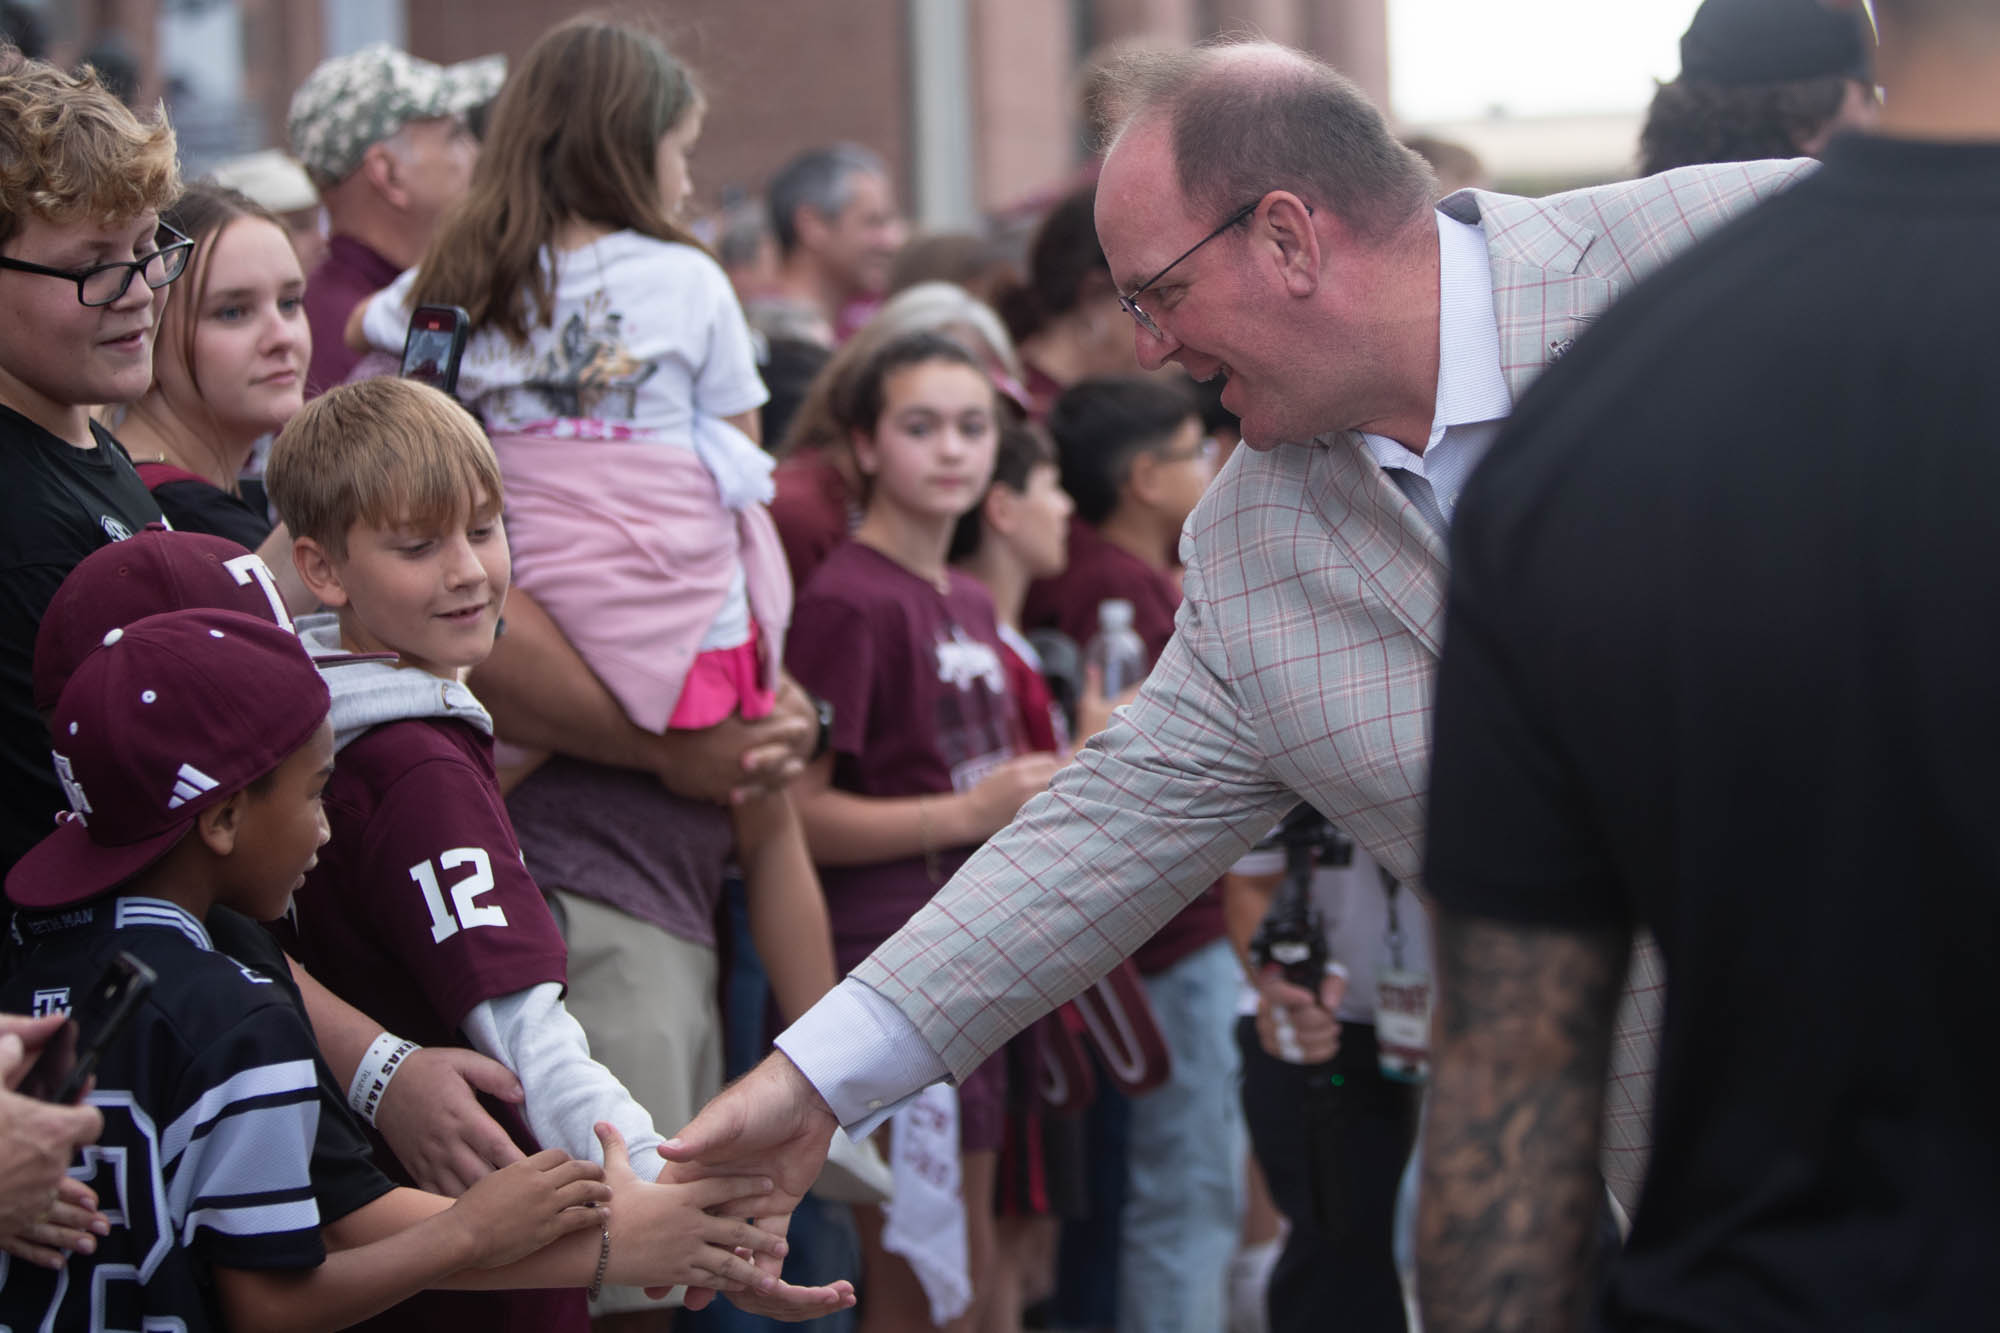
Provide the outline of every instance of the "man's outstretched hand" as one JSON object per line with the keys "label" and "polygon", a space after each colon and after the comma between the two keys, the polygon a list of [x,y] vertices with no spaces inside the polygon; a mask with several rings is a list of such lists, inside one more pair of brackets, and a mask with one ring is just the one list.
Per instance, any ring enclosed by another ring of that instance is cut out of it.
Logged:
{"label": "man's outstretched hand", "polygon": [[[822,1097],[784,1053],[778,1051],[715,1097],[676,1137],[659,1146],[660,1156],[702,1174],[739,1176],[749,1174],[768,1176],[774,1184],[771,1194],[735,1201],[726,1210],[740,1216],[788,1215],[819,1176],[837,1120]],[[688,1170],[676,1174],[689,1179]]]}
{"label": "man's outstretched hand", "polygon": [[[783,1052],[776,1052],[717,1096],[675,1137],[658,1148],[678,1179],[690,1179],[699,1174],[767,1176],[774,1184],[771,1193],[735,1202],[717,1210],[760,1219],[760,1225],[783,1232],[793,1209],[820,1174],[837,1119],[818,1092]],[[796,1310],[767,1309],[754,1293],[731,1293],[730,1300],[746,1310],[786,1318],[800,1318]],[[687,1309],[702,1309],[714,1298],[713,1290],[689,1288],[684,1298]],[[844,1281],[833,1284],[843,1307],[853,1302],[851,1285]],[[761,1254],[752,1260],[768,1272],[775,1272],[781,1263]]]}

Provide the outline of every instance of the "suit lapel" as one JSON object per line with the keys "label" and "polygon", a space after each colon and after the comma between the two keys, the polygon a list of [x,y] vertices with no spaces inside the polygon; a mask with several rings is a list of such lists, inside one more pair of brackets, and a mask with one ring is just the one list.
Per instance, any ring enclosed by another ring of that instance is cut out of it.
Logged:
{"label": "suit lapel", "polygon": [[[1604,278],[1579,275],[1576,270],[1598,233],[1538,201],[1478,191],[1461,191],[1439,205],[1449,216],[1484,226],[1489,249],[1503,372],[1515,402],[1548,365],[1563,354],[1595,313],[1608,306],[1616,287]],[[1322,437],[1308,481],[1312,504],[1352,557],[1358,574],[1429,653],[1437,655],[1441,642],[1447,554],[1445,542],[1368,453],[1356,433]]]}
{"label": "suit lapel", "polygon": [[1359,577],[1433,656],[1438,652],[1441,632],[1446,550],[1442,539],[1382,469],[1369,457],[1357,433],[1343,432],[1316,443],[1308,483],[1311,503],[1348,554]]}
{"label": "suit lapel", "polygon": [[1600,236],[1594,229],[1537,200],[1470,190],[1457,192],[1439,205],[1449,216],[1482,226],[1487,238],[1503,370],[1516,403],[1537,376],[1564,353],[1594,315],[1607,307],[1616,293],[1615,284],[1601,277],[1579,275],[1584,254]]}

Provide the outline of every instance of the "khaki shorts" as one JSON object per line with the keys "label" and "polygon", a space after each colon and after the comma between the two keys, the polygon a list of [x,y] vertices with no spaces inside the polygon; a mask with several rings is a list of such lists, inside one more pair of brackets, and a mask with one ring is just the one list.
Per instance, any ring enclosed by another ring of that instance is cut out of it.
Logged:
{"label": "khaki shorts", "polygon": [[[609,1069],[651,1115],[660,1135],[671,1138],[721,1087],[723,1071],[723,1036],[717,996],[718,962],[714,949],[681,939],[626,913],[559,889],[548,894],[569,948],[567,1007],[587,1034],[592,1056]],[[679,1305],[678,1295],[664,1302],[649,1300],[638,1287],[607,1286],[591,1308],[594,1315]]]}

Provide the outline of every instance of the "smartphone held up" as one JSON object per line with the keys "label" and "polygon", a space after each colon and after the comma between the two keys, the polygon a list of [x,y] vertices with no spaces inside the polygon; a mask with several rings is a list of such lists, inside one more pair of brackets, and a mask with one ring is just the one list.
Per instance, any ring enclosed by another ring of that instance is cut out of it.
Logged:
{"label": "smartphone held up", "polygon": [[399,375],[433,386],[447,394],[455,396],[461,360],[467,339],[470,317],[464,309],[456,306],[420,306],[413,313],[409,322]]}
{"label": "smartphone held up", "polygon": [[23,1094],[58,1104],[73,1104],[83,1097],[104,1055],[129,1024],[158,976],[130,953],[120,952],[71,1008],[68,1020],[52,1034],[16,1090]]}

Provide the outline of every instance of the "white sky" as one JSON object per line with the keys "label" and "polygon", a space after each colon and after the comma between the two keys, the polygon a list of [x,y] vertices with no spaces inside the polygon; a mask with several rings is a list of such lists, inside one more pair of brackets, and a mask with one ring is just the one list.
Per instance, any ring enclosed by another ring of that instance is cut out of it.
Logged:
{"label": "white sky", "polygon": [[1672,79],[1679,69],[1678,42],[1700,0],[1389,0],[1392,97],[1400,119],[1421,122],[1480,117],[1497,104],[1517,115],[1644,109],[1653,94],[1653,79]]}

